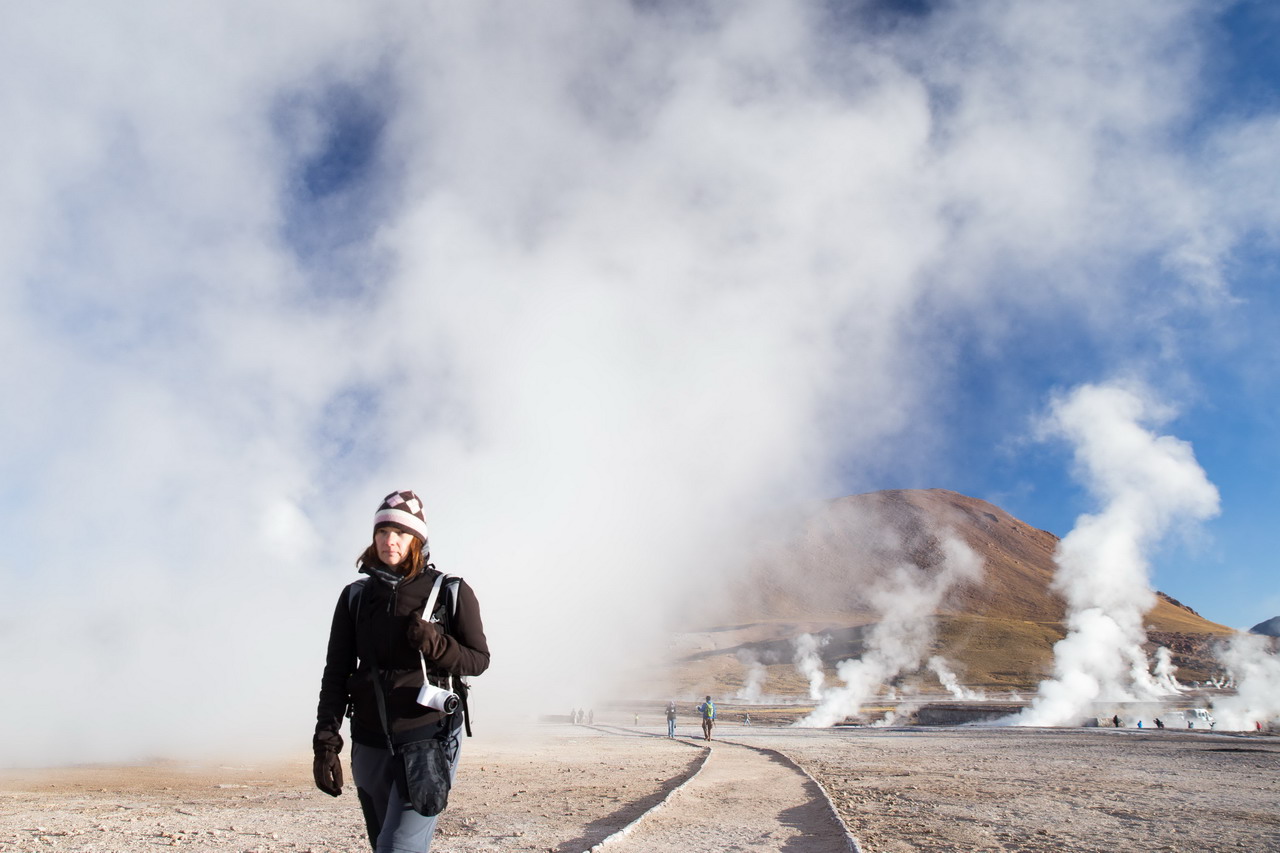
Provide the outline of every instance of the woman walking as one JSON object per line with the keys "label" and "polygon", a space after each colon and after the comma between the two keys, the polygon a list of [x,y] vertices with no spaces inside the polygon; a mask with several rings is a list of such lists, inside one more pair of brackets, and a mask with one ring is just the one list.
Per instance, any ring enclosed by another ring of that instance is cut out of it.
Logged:
{"label": "woman walking", "polygon": [[320,692],[313,745],[315,784],[333,797],[342,794],[342,717],[350,716],[351,771],[371,844],[376,852],[427,851],[457,767],[466,709],[466,687],[461,677],[480,675],[488,668],[490,657],[476,596],[465,580],[443,576],[430,562],[427,529],[420,499],[411,490],[388,494],[374,516],[372,542],[355,562],[363,578],[345,587],[333,614]]}

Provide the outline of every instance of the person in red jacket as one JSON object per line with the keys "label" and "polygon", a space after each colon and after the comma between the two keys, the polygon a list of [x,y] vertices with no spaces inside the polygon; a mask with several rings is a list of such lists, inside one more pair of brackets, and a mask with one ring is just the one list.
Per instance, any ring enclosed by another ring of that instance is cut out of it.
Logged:
{"label": "person in red jacket", "polygon": [[[429,561],[428,536],[421,500],[411,490],[388,494],[375,513],[372,542],[355,562],[363,578],[344,588],[333,615],[321,685],[313,744],[315,785],[325,793],[338,797],[343,790],[341,725],[344,717],[350,717],[351,772],[374,851],[429,851],[438,815],[419,813],[410,800],[422,793],[422,776],[406,770],[406,758],[425,745],[443,755],[448,767],[430,783],[446,791],[456,773],[466,709],[463,677],[481,675],[489,666],[490,656],[476,596],[465,580],[444,578]],[[421,704],[424,681],[463,698],[455,711]]]}

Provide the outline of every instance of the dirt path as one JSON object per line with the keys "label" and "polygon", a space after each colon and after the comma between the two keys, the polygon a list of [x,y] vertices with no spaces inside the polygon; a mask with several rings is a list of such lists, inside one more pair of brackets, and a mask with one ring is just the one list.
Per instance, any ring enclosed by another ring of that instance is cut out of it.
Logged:
{"label": "dirt path", "polygon": [[712,741],[710,754],[700,772],[621,837],[604,843],[603,850],[616,853],[704,850],[733,851],[801,851],[805,853],[847,853],[855,849],[818,785],[786,759],[777,754],[723,741]]}

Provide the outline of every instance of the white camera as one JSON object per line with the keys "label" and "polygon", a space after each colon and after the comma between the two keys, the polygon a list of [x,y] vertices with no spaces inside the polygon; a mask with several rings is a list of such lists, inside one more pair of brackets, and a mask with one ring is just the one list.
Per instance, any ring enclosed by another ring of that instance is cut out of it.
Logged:
{"label": "white camera", "polygon": [[416,700],[418,704],[450,714],[456,710],[460,702],[459,697],[454,693],[427,682],[421,687]]}

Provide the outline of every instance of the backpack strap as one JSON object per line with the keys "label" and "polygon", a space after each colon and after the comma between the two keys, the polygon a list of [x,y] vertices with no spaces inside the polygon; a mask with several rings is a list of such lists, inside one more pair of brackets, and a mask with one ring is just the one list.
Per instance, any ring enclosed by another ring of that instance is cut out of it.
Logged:
{"label": "backpack strap", "polygon": [[358,579],[347,586],[347,599],[348,607],[351,619],[354,625],[358,620],[358,615],[365,585],[368,577]]}
{"label": "backpack strap", "polygon": [[[445,576],[444,591],[449,627],[451,630],[457,615],[459,592],[462,578],[451,576]],[[469,707],[469,697],[470,685],[464,677],[460,676],[451,677],[453,690],[459,698],[462,709],[465,732],[468,737],[472,736],[471,718]]]}
{"label": "backpack strap", "polygon": [[[443,603],[446,633],[452,633],[458,608],[459,590],[462,578],[454,576],[441,573],[424,608],[423,619],[431,619],[437,609],[437,593]],[[450,676],[450,686],[459,699],[463,715],[464,729],[468,737],[473,736],[469,706],[469,683],[462,676]],[[424,682],[426,678],[425,656],[423,662]]]}
{"label": "backpack strap", "polygon": [[[358,622],[358,616],[362,601],[366,578],[360,578],[347,586],[346,591],[347,605],[352,626],[353,636]],[[352,718],[354,707],[348,691],[347,705],[344,714],[348,718]]]}

